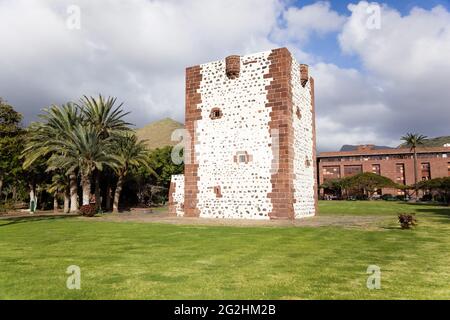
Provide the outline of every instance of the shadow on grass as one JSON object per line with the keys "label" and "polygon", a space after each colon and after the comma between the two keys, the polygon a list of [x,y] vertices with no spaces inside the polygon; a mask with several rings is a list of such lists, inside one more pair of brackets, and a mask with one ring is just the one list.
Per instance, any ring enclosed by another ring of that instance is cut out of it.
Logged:
{"label": "shadow on grass", "polygon": [[[79,217],[79,215],[54,215],[50,216],[24,216],[7,218],[0,220],[0,227],[4,227],[10,225],[21,223],[30,222],[40,221],[59,220],[71,218]],[[7,223],[2,223],[2,222],[6,222]]]}
{"label": "shadow on grass", "polygon": [[[414,209],[416,213],[419,213],[430,214],[443,219],[441,219],[441,221],[446,223],[450,223],[450,207],[442,205],[443,204],[434,204],[412,203],[408,203],[408,205],[415,206],[422,206],[422,208],[421,208]],[[424,206],[427,208],[423,208]]]}

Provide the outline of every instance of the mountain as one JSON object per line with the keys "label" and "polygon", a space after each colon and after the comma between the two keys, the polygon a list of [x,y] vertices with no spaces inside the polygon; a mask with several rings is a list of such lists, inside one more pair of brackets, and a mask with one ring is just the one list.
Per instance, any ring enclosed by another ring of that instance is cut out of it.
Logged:
{"label": "mountain", "polygon": [[[357,145],[343,145],[340,150],[341,151],[356,151],[361,146]],[[374,145],[370,147],[371,150],[388,149],[392,149],[392,147],[386,146],[378,146]]]}
{"label": "mountain", "polygon": [[174,130],[184,128],[183,124],[169,118],[166,118],[161,120],[153,122],[147,125],[142,128],[136,130],[136,134],[139,140],[147,140],[146,143],[149,149],[154,149],[170,145],[174,145],[178,143],[177,141],[171,141],[171,135]]}
{"label": "mountain", "polygon": [[[450,144],[450,136],[440,136],[442,137],[430,138],[426,139],[424,142],[423,147],[442,147],[446,144]],[[398,147],[405,147],[405,144],[402,144]]]}

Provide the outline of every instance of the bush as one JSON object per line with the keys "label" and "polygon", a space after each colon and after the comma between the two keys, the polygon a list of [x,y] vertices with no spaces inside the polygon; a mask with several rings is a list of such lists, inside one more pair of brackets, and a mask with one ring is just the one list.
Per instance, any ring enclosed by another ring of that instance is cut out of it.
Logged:
{"label": "bush", "polygon": [[388,201],[392,201],[396,200],[396,196],[395,198],[392,194],[383,194],[381,197],[382,200]]}
{"label": "bush", "polygon": [[10,211],[14,211],[15,209],[14,207],[14,203],[10,201],[5,202],[7,203],[0,203],[0,213],[6,213]]}
{"label": "bush", "polygon": [[94,204],[90,204],[88,205],[82,205],[79,210],[80,210],[80,213],[84,216],[90,217],[94,216],[97,212],[96,206]]}
{"label": "bush", "polygon": [[432,201],[433,199],[433,198],[432,194],[426,194],[419,200],[424,201]]}
{"label": "bush", "polygon": [[414,214],[401,214],[398,216],[398,220],[400,224],[402,229],[409,229],[412,227],[417,225],[417,219],[416,219]]}

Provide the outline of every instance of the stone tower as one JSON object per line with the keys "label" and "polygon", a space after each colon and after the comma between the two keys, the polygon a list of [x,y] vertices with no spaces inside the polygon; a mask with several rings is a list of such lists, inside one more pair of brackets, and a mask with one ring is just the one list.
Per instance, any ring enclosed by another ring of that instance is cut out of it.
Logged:
{"label": "stone tower", "polygon": [[286,47],[244,56],[233,55],[222,60],[186,68],[186,130],[190,137],[190,146],[185,149],[185,175],[173,176],[169,196],[170,211],[178,216],[219,218],[274,219],[295,219],[315,215],[317,208],[317,197],[315,147],[314,81],[308,74],[308,66],[297,63]]}

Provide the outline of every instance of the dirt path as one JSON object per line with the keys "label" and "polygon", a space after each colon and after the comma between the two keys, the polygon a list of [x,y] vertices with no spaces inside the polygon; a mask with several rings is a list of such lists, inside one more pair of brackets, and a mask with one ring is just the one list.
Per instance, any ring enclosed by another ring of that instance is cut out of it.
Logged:
{"label": "dirt path", "polygon": [[152,213],[148,214],[136,213],[121,213],[119,214],[107,214],[91,218],[87,218],[81,217],[80,219],[99,221],[124,222],[155,223],[164,223],[180,225],[224,226],[261,227],[311,227],[332,226],[354,228],[367,228],[376,227],[387,220],[386,216],[317,216],[293,221],[289,220],[255,220],[233,219],[219,219],[197,218],[187,218],[170,216],[166,213]]}
{"label": "dirt path", "polygon": [[108,213],[99,215],[94,217],[84,217],[71,214],[56,213],[49,211],[39,211],[34,214],[30,214],[26,212],[17,212],[1,215],[0,220],[20,220],[24,222],[28,220],[60,218],[70,217],[86,221],[97,221],[149,223],[164,223],[178,225],[224,226],[251,227],[317,227],[332,226],[349,228],[378,229],[380,225],[388,222],[389,217],[383,216],[362,216],[338,215],[334,216],[328,215],[312,217],[293,221],[289,220],[255,220],[233,219],[188,218],[169,216],[167,211],[162,211],[148,212],[144,211],[140,212],[125,212],[117,214]]}

